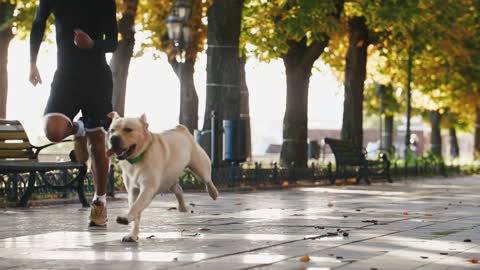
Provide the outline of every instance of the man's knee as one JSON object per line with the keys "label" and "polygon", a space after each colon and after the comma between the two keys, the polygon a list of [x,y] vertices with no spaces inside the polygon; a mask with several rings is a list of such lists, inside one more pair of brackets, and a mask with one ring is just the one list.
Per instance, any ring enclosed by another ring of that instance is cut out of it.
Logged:
{"label": "man's knee", "polygon": [[71,123],[62,117],[56,116],[49,116],[46,120],[44,126],[45,136],[46,134],[47,140],[48,139],[53,142],[58,142],[62,141],[65,137],[70,136],[69,131],[71,131]]}

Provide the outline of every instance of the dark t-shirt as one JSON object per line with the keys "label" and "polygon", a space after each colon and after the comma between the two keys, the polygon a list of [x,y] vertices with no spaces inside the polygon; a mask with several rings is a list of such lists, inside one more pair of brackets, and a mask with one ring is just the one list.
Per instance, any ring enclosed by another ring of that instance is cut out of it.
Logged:
{"label": "dark t-shirt", "polygon": [[[116,19],[116,9],[115,0],[41,0],[32,26],[30,38],[30,46],[31,62],[36,63],[39,48],[45,32],[46,22],[50,14],[53,13],[55,17],[57,52],[57,63],[59,68],[70,69],[89,69],[101,66],[106,65],[105,53],[112,52],[116,49],[118,43],[117,38],[118,33]],[[74,43],[74,29],[80,29],[87,33],[94,41],[94,47],[90,49],[79,49]]]}

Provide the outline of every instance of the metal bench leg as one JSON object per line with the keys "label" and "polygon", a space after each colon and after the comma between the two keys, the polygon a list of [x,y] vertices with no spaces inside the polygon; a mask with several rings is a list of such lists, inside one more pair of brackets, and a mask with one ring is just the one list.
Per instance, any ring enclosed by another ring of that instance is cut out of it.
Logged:
{"label": "metal bench leg", "polygon": [[87,166],[83,166],[85,167],[80,168],[77,176],[75,180],[77,183],[77,191],[80,202],[81,203],[83,207],[88,207],[90,206],[85,196],[84,189],[84,182],[87,170]]}
{"label": "metal bench leg", "polygon": [[371,185],[371,183],[369,179],[369,173],[368,166],[364,167],[363,168],[363,175],[365,182],[367,185]]}
{"label": "metal bench leg", "polygon": [[36,176],[36,172],[30,172],[29,174],[29,178],[28,182],[27,187],[18,204],[19,207],[27,207],[28,205],[28,201],[30,198],[34,188]]}

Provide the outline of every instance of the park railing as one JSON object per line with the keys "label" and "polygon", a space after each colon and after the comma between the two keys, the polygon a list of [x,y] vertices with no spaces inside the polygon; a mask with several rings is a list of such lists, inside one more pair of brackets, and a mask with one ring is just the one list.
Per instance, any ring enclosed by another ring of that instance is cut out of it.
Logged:
{"label": "park railing", "polygon": [[[297,167],[293,166],[283,167],[275,163],[264,164],[258,163],[231,164],[213,168],[212,173],[212,178],[216,186],[221,189],[263,188],[309,185],[321,185],[330,184],[330,179],[335,167],[335,163],[317,163],[313,162],[307,167]],[[460,166],[447,164],[443,162],[433,161],[426,159],[416,159],[407,163],[401,160],[391,161],[391,176],[393,180],[422,177],[445,176],[458,175],[464,173],[470,174],[475,173],[480,173],[480,166],[463,166],[463,171]],[[69,182],[76,172],[71,170],[50,172],[43,182],[36,182],[32,200],[53,199],[76,199],[76,190],[67,185],[62,189],[55,188],[60,184]],[[0,175],[0,205],[13,205],[22,195],[28,182],[28,174],[18,174],[16,175]],[[117,166],[112,165],[110,171],[108,193],[112,196],[117,192],[124,191],[123,183],[120,172]],[[204,189],[204,187],[190,171],[186,170],[179,180],[180,184],[187,190]],[[84,190],[87,194],[94,192],[94,185],[91,173],[87,173],[84,183]],[[355,179],[349,178],[351,173],[345,176],[339,175],[336,184],[350,184],[355,183]],[[372,182],[386,180],[373,177]]]}

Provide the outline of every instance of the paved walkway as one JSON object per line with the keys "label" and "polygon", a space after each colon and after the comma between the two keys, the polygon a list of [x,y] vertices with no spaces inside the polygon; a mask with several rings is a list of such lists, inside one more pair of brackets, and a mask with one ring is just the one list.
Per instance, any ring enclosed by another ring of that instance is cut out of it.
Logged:
{"label": "paved walkway", "polygon": [[[159,196],[143,216],[140,243],[121,243],[121,238],[127,231],[127,227],[110,222],[107,230],[88,231],[86,227],[88,212],[77,205],[59,206],[21,210],[17,209],[0,210],[0,269],[209,269],[305,269],[316,270],[339,269],[423,269],[480,269],[480,265],[467,261],[471,259],[480,259],[480,177],[401,181],[391,184],[376,184],[371,186],[325,187],[239,193],[222,193],[218,201],[212,201],[206,193],[185,194],[189,204],[189,213],[184,214],[168,209],[177,205],[173,195]],[[126,209],[126,200],[109,202],[109,216],[111,221]]]}

